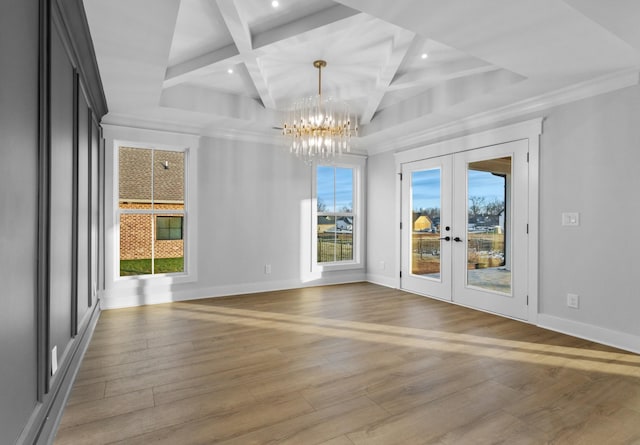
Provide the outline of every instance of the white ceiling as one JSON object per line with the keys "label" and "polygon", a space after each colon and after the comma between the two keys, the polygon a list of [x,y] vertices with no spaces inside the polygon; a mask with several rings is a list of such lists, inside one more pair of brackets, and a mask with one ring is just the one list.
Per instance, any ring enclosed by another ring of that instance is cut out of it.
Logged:
{"label": "white ceiling", "polygon": [[280,0],[278,9],[271,6],[271,0],[84,0],[109,111],[102,122],[216,135],[266,140],[277,139],[282,112],[295,100],[317,92],[317,71],[311,64],[316,59],[325,59],[329,64],[323,71],[323,95],[337,97],[348,102],[360,120],[360,147],[387,143],[406,133],[447,125],[465,118],[622,73],[636,72],[640,67],[640,2],[636,0],[396,0],[392,2],[373,0]]}

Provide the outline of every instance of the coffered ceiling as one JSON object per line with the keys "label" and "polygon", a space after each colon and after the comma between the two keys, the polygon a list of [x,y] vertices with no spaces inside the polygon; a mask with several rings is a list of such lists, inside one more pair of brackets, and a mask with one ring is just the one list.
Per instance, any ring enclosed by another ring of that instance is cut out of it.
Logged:
{"label": "coffered ceiling", "polygon": [[640,2],[629,0],[606,2],[598,0],[393,0],[280,0],[277,8],[269,0],[83,0],[109,108],[103,122],[253,140],[278,141],[282,113],[296,99],[317,93],[317,71],[311,64],[316,59],[325,59],[329,65],[323,70],[323,95],[341,98],[357,114],[361,130],[358,145],[365,152],[369,146],[391,146],[398,137],[451,124],[478,114],[533,101],[559,92],[598,84],[622,75],[636,80],[640,62]]}

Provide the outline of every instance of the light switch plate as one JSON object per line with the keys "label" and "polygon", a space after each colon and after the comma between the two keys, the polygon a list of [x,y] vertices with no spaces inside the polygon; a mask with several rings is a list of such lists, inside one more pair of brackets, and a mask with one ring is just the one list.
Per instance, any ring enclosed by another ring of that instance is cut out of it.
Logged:
{"label": "light switch plate", "polygon": [[580,224],[580,220],[579,213],[575,212],[563,212],[562,215],[562,226],[579,226]]}
{"label": "light switch plate", "polygon": [[51,375],[53,376],[56,372],[58,367],[57,352],[57,346],[52,347],[51,358]]}
{"label": "light switch plate", "polygon": [[567,305],[568,307],[578,309],[579,307],[579,296],[576,294],[568,293],[567,296]]}

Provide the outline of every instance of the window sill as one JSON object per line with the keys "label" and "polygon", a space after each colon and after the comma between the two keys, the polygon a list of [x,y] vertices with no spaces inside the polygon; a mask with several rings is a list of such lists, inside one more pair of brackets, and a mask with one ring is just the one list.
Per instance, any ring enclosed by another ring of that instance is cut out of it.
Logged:
{"label": "window sill", "polygon": [[329,272],[334,271],[347,270],[364,269],[364,267],[361,263],[357,262],[344,262],[340,263],[329,263],[317,264],[319,263],[314,264],[314,271],[321,272]]}
{"label": "window sill", "polygon": [[123,276],[119,276],[115,277],[114,283],[116,286],[129,287],[135,287],[141,282],[148,282],[153,285],[167,285],[185,283],[197,281],[195,274],[189,273],[168,273],[166,274],[154,274]]}

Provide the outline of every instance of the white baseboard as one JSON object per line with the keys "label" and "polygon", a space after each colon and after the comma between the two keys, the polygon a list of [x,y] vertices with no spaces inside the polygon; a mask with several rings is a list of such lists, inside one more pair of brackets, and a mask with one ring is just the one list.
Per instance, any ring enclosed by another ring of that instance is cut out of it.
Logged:
{"label": "white baseboard", "polygon": [[338,284],[342,284],[365,281],[365,276],[362,271],[354,271],[353,273],[341,274],[335,277],[328,276],[318,280],[303,282],[296,280],[266,281],[226,285],[202,288],[171,289],[171,286],[148,286],[139,291],[135,288],[131,289],[123,289],[111,292],[105,292],[100,304],[103,310],[173,302],[227,296],[293,289],[298,288]]}
{"label": "white baseboard", "polygon": [[396,289],[397,287],[396,279],[394,278],[382,275],[368,273],[366,276],[366,281],[370,282],[370,283],[379,285]]}
{"label": "white baseboard", "polygon": [[640,354],[640,337],[625,333],[591,325],[584,323],[558,317],[545,314],[538,314],[538,326],[548,329],[577,337]]}

